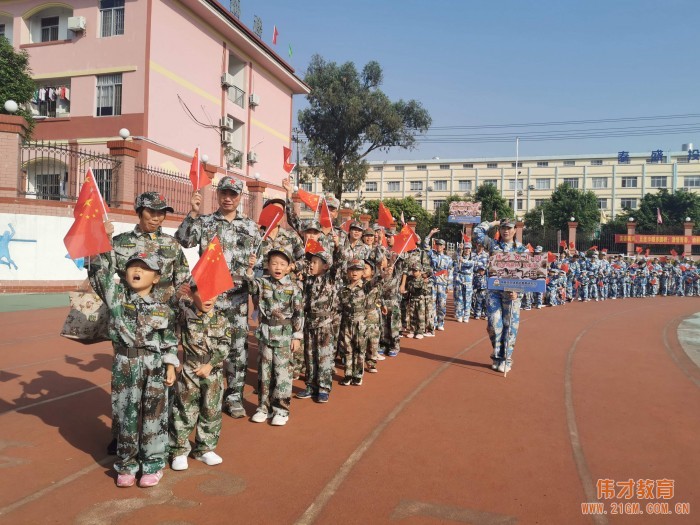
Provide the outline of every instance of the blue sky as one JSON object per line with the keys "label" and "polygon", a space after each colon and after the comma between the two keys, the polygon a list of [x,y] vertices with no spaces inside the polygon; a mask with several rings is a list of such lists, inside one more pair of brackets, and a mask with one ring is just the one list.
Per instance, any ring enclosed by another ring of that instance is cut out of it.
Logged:
{"label": "blue sky", "polygon": [[[311,55],[318,53],[330,62],[354,62],[359,71],[370,60],[378,60],[384,71],[383,91],[392,99],[417,99],[430,112],[434,126],[474,126],[656,116],[700,114],[700,3],[695,0],[634,1],[630,0],[451,0],[371,0],[338,1],[334,0],[241,0],[241,20],[252,28],[254,14],[262,17],[264,41],[271,43],[273,24],[280,32],[276,51],[286,58],[288,45],[294,49],[290,62],[302,79]],[[653,135],[579,139],[527,141],[525,137],[534,131],[560,132],[566,130],[603,130],[609,127],[670,126],[664,129],[679,131],[679,125],[700,130],[700,116],[686,118],[557,126],[430,131],[454,137],[469,134],[482,141],[484,133],[522,134],[520,156],[609,153],[618,151],[643,152],[659,149],[679,151],[682,143],[700,144],[700,131],[689,130],[674,134],[658,131]],[[425,159],[515,155],[515,142],[507,138],[507,142],[469,143],[423,143],[414,151],[397,149],[373,159]],[[305,105],[303,96],[295,100],[295,111]]]}

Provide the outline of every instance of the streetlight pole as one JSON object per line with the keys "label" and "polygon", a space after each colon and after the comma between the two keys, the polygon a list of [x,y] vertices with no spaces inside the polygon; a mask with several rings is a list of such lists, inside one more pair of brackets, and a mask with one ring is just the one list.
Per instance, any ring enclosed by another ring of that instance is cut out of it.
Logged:
{"label": "streetlight pole", "polygon": [[518,205],[517,201],[518,191],[518,171],[519,165],[518,167],[519,153],[519,137],[516,137],[516,153],[515,170],[514,193],[514,202],[513,206],[514,214],[514,218],[517,222]]}

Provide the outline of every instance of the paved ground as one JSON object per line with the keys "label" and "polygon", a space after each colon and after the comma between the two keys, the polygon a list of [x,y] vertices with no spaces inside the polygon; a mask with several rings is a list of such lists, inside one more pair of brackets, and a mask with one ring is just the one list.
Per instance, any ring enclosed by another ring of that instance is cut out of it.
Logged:
{"label": "paved ground", "polygon": [[[700,455],[697,450],[700,431],[700,370],[683,352],[677,333],[680,323],[700,310],[698,298],[663,298],[587,303],[523,313],[514,368],[507,378],[490,370],[485,322],[453,323],[435,339],[404,340],[401,356],[381,362],[379,374],[368,376],[362,388],[335,386],[327,406],[295,399],[289,424],[283,429],[225,418],[219,452],[226,461],[215,468],[192,461],[188,472],[166,472],[163,482],[155,489],[117,489],[104,448],[109,438],[109,372],[111,349],[107,343],[87,346],[57,337],[68,308],[0,313],[0,522],[15,524],[60,523],[94,524],[309,523],[654,523],[700,523]],[[607,487],[615,497],[602,500],[606,514],[584,516],[581,503],[597,501],[597,489]],[[655,503],[669,503],[670,515],[649,515],[665,508]],[[246,397],[250,414],[255,399],[249,386]],[[639,498],[644,495],[643,484],[652,487],[651,499]],[[629,480],[633,487],[630,500],[623,497]]]}
{"label": "paved ground", "polygon": [[31,310],[60,307],[69,305],[68,293],[51,293],[49,294],[0,294],[0,313],[25,310]]}

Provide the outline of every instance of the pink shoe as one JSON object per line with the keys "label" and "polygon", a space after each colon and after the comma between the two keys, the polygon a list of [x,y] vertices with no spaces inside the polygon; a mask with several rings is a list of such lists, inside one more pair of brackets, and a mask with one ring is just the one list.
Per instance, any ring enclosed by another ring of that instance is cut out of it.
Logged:
{"label": "pink shoe", "polygon": [[144,488],[148,487],[152,487],[157,485],[163,476],[162,469],[153,474],[144,474],[140,479],[139,486]]}
{"label": "pink shoe", "polygon": [[135,476],[131,474],[118,474],[117,481],[116,483],[117,487],[124,488],[133,486],[135,482]]}

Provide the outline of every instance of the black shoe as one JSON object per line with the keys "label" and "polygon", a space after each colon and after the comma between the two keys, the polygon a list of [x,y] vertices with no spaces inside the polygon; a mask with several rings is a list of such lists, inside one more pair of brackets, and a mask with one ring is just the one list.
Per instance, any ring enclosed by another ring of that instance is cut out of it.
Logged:
{"label": "black shoe", "polygon": [[107,449],[108,456],[109,455],[116,455],[117,453],[117,439],[112,439],[112,441],[108,444]]}
{"label": "black shoe", "polygon": [[363,381],[362,382],[362,378],[353,378],[352,381],[352,385],[355,386],[361,386]]}
{"label": "black shoe", "polygon": [[314,390],[311,386],[306,386],[305,390],[301,391],[302,392],[297,393],[295,397],[299,399],[305,399],[309,398],[314,397],[316,396],[316,392]]}
{"label": "black shoe", "polygon": [[351,384],[353,380],[353,378],[348,376],[349,377],[344,377],[344,378],[340,380],[339,384],[345,386],[347,386]]}
{"label": "black shoe", "polygon": [[329,394],[325,392],[319,392],[318,396],[316,398],[316,402],[321,403],[327,403],[329,400]]}

